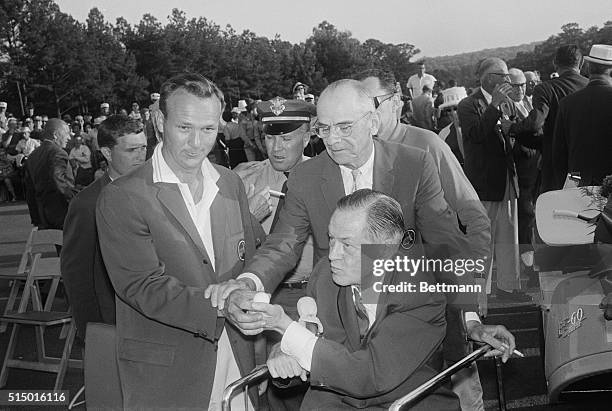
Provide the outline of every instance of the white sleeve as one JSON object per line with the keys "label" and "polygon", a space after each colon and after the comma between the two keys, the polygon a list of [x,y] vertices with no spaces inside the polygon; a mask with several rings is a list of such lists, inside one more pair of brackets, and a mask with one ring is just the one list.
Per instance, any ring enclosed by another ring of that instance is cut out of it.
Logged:
{"label": "white sleeve", "polygon": [[286,330],[281,341],[281,350],[282,352],[295,358],[303,369],[310,372],[314,348],[318,338],[312,333],[304,327],[294,321],[293,321]]}

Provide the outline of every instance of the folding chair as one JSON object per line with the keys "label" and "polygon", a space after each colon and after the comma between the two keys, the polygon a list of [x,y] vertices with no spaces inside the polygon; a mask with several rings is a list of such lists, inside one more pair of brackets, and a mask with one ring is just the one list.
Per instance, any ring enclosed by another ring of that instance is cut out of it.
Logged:
{"label": "folding chair", "polygon": [[[60,257],[43,258],[39,252],[34,258],[31,268],[28,273],[18,312],[13,312],[3,315],[0,320],[13,324],[13,328],[0,374],[0,388],[6,384],[9,368],[17,368],[56,373],[57,375],[54,386],[55,391],[61,389],[65,373],[69,365],[73,367],[82,368],[82,361],[69,359],[76,332],[76,328],[70,312],[55,312],[48,310],[44,310],[36,289],[34,283],[39,277],[48,276],[53,281],[59,282],[60,274]],[[37,361],[32,361],[13,359],[20,328],[27,325],[35,327],[37,351]],[[46,356],[45,349],[44,332],[46,326],[67,325],[68,329],[60,358]],[[30,294],[32,298],[33,311],[27,311]],[[44,308],[50,308],[50,303],[48,298]]]}
{"label": "folding chair", "polygon": [[[31,268],[35,253],[50,252],[56,252],[57,246],[63,245],[63,234],[61,230],[38,230],[35,226],[30,233],[16,273],[14,274],[5,274],[0,276],[0,280],[7,280],[12,283],[7,303],[5,307],[3,315],[7,315],[13,311],[18,298],[22,283],[25,283],[28,273]],[[40,299],[40,288],[38,282],[40,280],[51,280],[50,289],[44,307],[45,312],[51,310],[60,279],[52,274],[46,276],[43,269],[39,273],[32,286],[35,288],[35,292],[32,296]],[[7,327],[7,323],[0,320],[0,332],[6,331]],[[22,296],[20,306],[29,303],[27,299],[24,301]]]}

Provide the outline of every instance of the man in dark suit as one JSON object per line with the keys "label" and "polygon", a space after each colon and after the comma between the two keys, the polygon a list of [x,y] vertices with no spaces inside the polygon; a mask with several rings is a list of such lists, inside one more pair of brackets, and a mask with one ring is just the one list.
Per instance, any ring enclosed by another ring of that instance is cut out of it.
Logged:
{"label": "man in dark suit", "polygon": [[[383,141],[402,144],[424,150],[431,154],[439,176],[445,199],[451,208],[458,214],[458,223],[468,238],[472,258],[476,259],[489,254],[491,237],[489,218],[475,191],[448,145],[437,135],[431,131],[398,122],[402,103],[397,89],[395,76],[390,72],[379,70],[369,70],[356,75],[373,98],[381,119],[377,137]],[[458,361],[467,354],[470,347],[460,329],[453,329],[465,321],[469,335],[472,327],[477,325],[478,315],[473,312],[452,311],[455,307],[448,305],[447,310],[447,336],[444,344],[445,350],[445,359],[449,364]],[[469,409],[483,409],[482,391],[476,363],[453,376],[452,381],[453,390],[459,397],[462,407]],[[482,313],[487,307],[479,307]]]}
{"label": "man in dark suit", "polygon": [[542,157],[540,193],[560,188],[565,178],[560,182],[554,180],[554,173],[552,147],[553,135],[559,102],[563,98],[586,86],[588,79],[580,75],[580,69],[582,61],[582,55],[578,46],[574,45],[563,45],[557,49],[553,63],[555,70],[560,76],[535,86],[532,99],[533,109],[526,119],[518,122],[502,121],[503,130],[516,138],[519,143],[531,148],[536,148],[541,151]]}
{"label": "man in dark suit", "polygon": [[562,184],[568,172],[580,172],[581,185],[601,185],[604,178],[612,173],[612,45],[593,45],[589,55],[585,57],[589,67],[589,82],[587,86],[562,100],[560,104],[555,128],[552,151],[553,155],[553,168],[556,174],[556,181]]}
{"label": "man in dark suit", "polygon": [[[439,292],[419,292],[419,284],[432,284],[434,279],[429,272],[418,272],[413,276],[397,268],[375,272],[373,263],[380,258],[389,260],[405,251],[399,247],[405,237],[405,228],[400,204],[386,195],[363,188],[341,199],[332,216],[329,226],[330,245],[329,258],[320,260],[312,274],[307,293],[316,300],[317,314],[322,325],[319,336],[315,336],[299,323],[292,322],[279,307],[265,304],[253,304],[253,308],[267,313],[267,327],[281,333],[283,337],[273,356],[267,362],[273,377],[304,376],[304,371],[309,371],[311,388],[304,399],[301,409],[385,409],[395,400],[409,392],[442,369],[442,354],[441,345],[445,335],[444,298]],[[459,404],[447,387],[443,386],[410,407],[415,410],[446,410],[459,409]],[[388,286],[414,285],[401,292],[389,290]]]}
{"label": "man in dark suit", "polygon": [[30,184],[34,191],[39,215],[40,228],[53,229],[62,229],[69,202],[77,193],[74,182],[74,176],[68,158],[68,154],[64,149],[70,137],[70,131],[67,124],[58,118],[48,120],[42,135],[43,140],[40,146],[32,152],[28,158],[27,165],[29,178],[26,184]]}
{"label": "man in dark suit", "polygon": [[[117,296],[116,307],[118,365],[125,409],[219,409],[224,387],[255,367],[253,342],[230,326],[203,295],[208,285],[233,278],[243,271],[245,262],[254,254],[256,240],[244,188],[237,174],[209,162],[207,156],[215,143],[224,101],[223,94],[214,83],[198,74],[181,74],[162,84],[160,106],[163,117],[157,120],[165,138],[155,148],[152,158],[129,174],[110,183],[103,189],[97,204],[96,220],[103,259]],[[250,402],[250,410],[257,407],[257,387],[252,387],[246,401],[238,395],[232,403],[232,409],[244,409],[245,402]]]}
{"label": "man in dark suit", "polygon": [[496,58],[486,58],[480,62],[477,71],[481,86],[476,92],[461,101],[458,106],[458,115],[461,125],[464,142],[465,160],[465,170],[488,214],[491,224],[491,252],[488,265],[487,292],[492,288],[492,264],[495,257],[497,272],[497,282],[496,293],[497,297],[517,301],[530,301],[530,297],[520,291],[520,279],[518,249],[517,198],[519,193],[515,165],[512,155],[513,143],[507,134],[503,133],[499,124],[502,117],[511,118],[516,115],[516,108],[508,96],[512,88],[506,64],[503,60]]}
{"label": "man in dark suit", "polygon": [[64,242],[61,255],[61,270],[77,327],[77,335],[84,340],[87,322],[115,324],[115,296],[101,255],[95,218],[96,203],[102,189],[112,181],[129,172],[144,163],[147,144],[140,122],[125,116],[113,115],[104,120],[98,130],[98,142],[101,151],[110,166],[105,174],[83,190],[71,201],[64,224]]}
{"label": "man in dark suit", "polygon": [[[229,317],[246,333],[255,334],[261,332],[263,324],[260,315],[242,312],[250,309],[254,290],[274,291],[286,273],[296,265],[309,234],[313,234],[315,262],[327,257],[329,248],[328,225],[337,201],[345,195],[361,188],[373,189],[391,196],[401,204],[406,227],[416,230],[418,243],[421,238],[427,243],[427,258],[449,258],[470,256],[468,240],[458,227],[457,216],[446,203],[436,168],[430,155],[424,151],[403,145],[388,143],[372,138],[380,124],[379,113],[375,110],[373,101],[359,81],[341,80],[332,84],[322,93],[317,107],[318,124],[315,128],[326,144],[327,152],[297,166],[289,176],[287,195],[276,226],[239,279],[212,286],[206,292],[214,306],[227,311]],[[479,323],[470,328],[470,337],[480,341],[485,336],[508,332],[504,328],[484,326]],[[453,295],[452,304],[472,312],[477,312],[476,294]],[[471,272],[461,277],[450,273],[439,273],[439,282],[470,283],[474,280]]]}

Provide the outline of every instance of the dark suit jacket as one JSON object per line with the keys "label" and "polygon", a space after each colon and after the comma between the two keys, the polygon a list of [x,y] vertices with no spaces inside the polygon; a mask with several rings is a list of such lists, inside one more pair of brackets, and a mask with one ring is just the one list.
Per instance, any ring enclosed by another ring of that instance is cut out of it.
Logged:
{"label": "dark suit jacket", "polygon": [[[225,326],[240,372],[244,375],[255,366],[252,339],[244,336],[217,314],[209,299],[204,299],[204,291],[208,285],[231,279],[243,272],[244,262],[253,256],[256,241],[244,187],[236,174],[222,167],[214,166],[220,175],[217,185],[219,190],[210,208],[215,261],[213,266],[176,184],[153,183],[153,164],[149,159],[144,165],[106,186],[98,201],[96,218],[102,255],[117,296],[116,304],[119,369],[125,409],[200,409],[208,407],[216,367],[217,343]],[[256,388],[249,390],[253,404],[257,407]]]}
{"label": "dark suit jacket", "polygon": [[62,229],[64,220],[68,209],[68,203],[76,194],[73,174],[66,151],[50,140],[43,140],[40,146],[34,150],[28,158],[27,166],[30,179],[28,183],[33,186],[41,222],[44,228]]}
{"label": "dark suit jacket", "polygon": [[[316,299],[319,318],[323,325],[323,336],[317,340],[313,353],[310,375],[311,387],[307,393],[301,406],[301,410],[324,409],[387,409],[392,402],[409,392],[442,370],[441,346],[445,333],[444,295],[437,293],[378,293],[377,316],[364,338],[360,340],[357,318],[350,287],[340,287],[333,282],[328,259],[323,259],[316,266],[309,283],[307,294]],[[416,404],[411,410],[459,410],[458,400],[450,390],[442,386]],[[405,273],[389,273],[384,280],[384,284],[398,284],[405,282],[433,281],[429,274],[420,274],[412,278]]]}
{"label": "dark suit jacket", "polygon": [[115,324],[115,295],[101,255],[97,232],[95,211],[98,198],[102,189],[112,181],[106,172],[102,177],[95,181],[83,190],[71,201],[64,224],[64,242],[61,253],[61,272],[77,326],[77,335],[84,340],[87,322],[93,322],[111,324]]}
{"label": "dark suit jacket", "polygon": [[[458,115],[463,135],[465,160],[464,167],[467,176],[474,187],[481,201],[502,201],[505,193],[508,172],[518,194],[518,185],[512,153],[512,146],[508,137],[502,134],[496,121],[501,118],[502,112],[487,103],[481,89],[461,101],[458,106]],[[513,104],[506,105],[511,112],[511,117],[516,115],[516,110]]]}
{"label": "dark suit jacket", "polygon": [[555,176],[556,189],[562,188],[568,172],[578,171],[581,175],[581,185],[600,185],[605,177],[612,174],[612,83],[601,79],[592,79],[586,87],[565,98],[560,102],[554,135],[552,150],[553,168]]}
{"label": "dark suit jacket", "polygon": [[541,191],[545,192],[555,189],[553,163],[552,146],[553,134],[560,99],[586,86],[588,79],[577,73],[569,71],[563,73],[557,78],[541,83],[535,87],[532,101],[533,109],[526,120],[518,122],[511,127],[510,133],[516,136],[518,142],[528,147],[540,149],[542,154],[542,176]]}

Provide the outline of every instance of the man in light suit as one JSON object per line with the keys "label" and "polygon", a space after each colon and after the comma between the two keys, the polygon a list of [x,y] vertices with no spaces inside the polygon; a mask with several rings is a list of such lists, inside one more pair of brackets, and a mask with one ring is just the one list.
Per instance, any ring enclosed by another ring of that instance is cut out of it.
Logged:
{"label": "man in light suit", "polygon": [[[228,384],[251,370],[255,365],[252,341],[227,324],[222,316],[203,296],[208,285],[234,278],[253,255],[256,241],[244,188],[239,178],[231,171],[211,164],[206,157],[216,141],[219,120],[224,106],[223,94],[211,81],[197,74],[182,74],[169,79],[161,88],[160,109],[163,114],[158,125],[165,139],[156,146],[152,158],[136,170],[106,186],[99,199],[96,214],[102,255],[116,293],[117,349],[125,409],[219,409],[223,390]],[[255,388],[249,390],[249,410],[257,406],[257,394]],[[244,409],[244,399],[238,395],[232,403],[233,409]]]}
{"label": "man in light suit", "polygon": [[[387,409],[392,403],[441,371],[443,362],[441,345],[445,334],[445,299],[439,292],[387,292],[381,285],[434,283],[432,273],[420,272],[412,277],[409,273],[390,270],[378,277],[373,276],[372,266],[364,265],[380,257],[389,259],[401,252],[400,244],[406,235],[400,203],[385,195],[366,188],[342,198],[332,216],[329,226],[330,245],[329,259],[321,259],[312,274],[307,293],[316,300],[318,317],[322,324],[322,335],[316,336],[301,324],[291,320],[280,307],[254,302],[253,308],[266,313],[266,327],[279,333],[283,336],[275,355],[267,361],[272,377],[305,376],[305,371],[310,372],[310,387],[301,406],[301,410],[324,409]],[[412,410],[459,410],[459,402],[445,384],[412,406]],[[365,252],[361,245],[376,244],[375,248]]]}
{"label": "man in light suit", "polygon": [[96,202],[103,188],[112,181],[129,172],[144,163],[147,145],[145,136],[139,121],[120,115],[112,115],[101,124],[98,131],[98,142],[102,153],[109,164],[108,171],[101,177],[84,189],[71,201],[64,224],[64,242],[61,254],[61,271],[77,326],[77,335],[84,340],[87,322],[115,324],[115,301],[114,292],[101,256],[95,217]]}
{"label": "man in light suit", "polygon": [[[533,232],[535,220],[535,204],[537,185],[539,174],[538,166],[541,161],[541,154],[535,149],[524,146],[516,141],[513,150],[513,155],[516,167],[520,195],[518,199],[518,233],[519,247],[522,261],[530,272],[530,280],[537,279],[531,268],[533,264]],[[512,89],[509,95],[517,111],[515,121],[524,121],[532,110],[533,106],[527,96],[527,78],[525,73],[517,68],[509,68],[509,73]]]}

